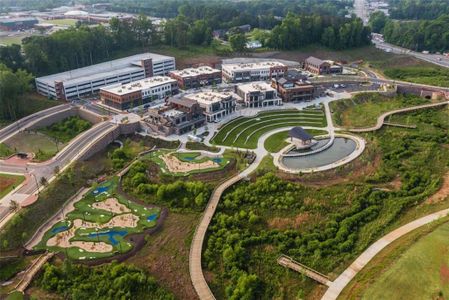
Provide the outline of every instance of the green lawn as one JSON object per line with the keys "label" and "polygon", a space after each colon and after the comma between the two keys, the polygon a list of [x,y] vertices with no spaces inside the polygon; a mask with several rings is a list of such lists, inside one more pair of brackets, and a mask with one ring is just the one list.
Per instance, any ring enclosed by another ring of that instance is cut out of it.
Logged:
{"label": "green lawn", "polygon": [[391,98],[375,93],[363,93],[355,95],[354,98],[335,101],[330,103],[330,107],[333,114],[333,118],[335,125],[353,128],[360,127],[369,127],[375,125],[379,116],[384,113],[393,110],[428,103],[429,101],[416,96],[398,96]]}
{"label": "green lawn", "polygon": [[4,174],[0,173],[0,199],[1,199],[24,181],[24,177],[25,176]]}
{"label": "green lawn", "polygon": [[4,143],[0,143],[0,158],[4,158],[9,156],[13,154],[15,152],[12,149],[5,144]]}
{"label": "green lawn", "polygon": [[374,283],[367,289],[362,298],[364,299],[446,299],[449,295],[449,239],[447,238],[449,234],[449,223],[445,223],[429,234],[420,239],[406,251],[382,274],[376,278]]}
{"label": "green lawn", "polygon": [[58,149],[62,149],[65,145],[60,142],[57,146],[54,139],[46,135],[41,133],[29,132],[21,132],[8,139],[5,143],[10,149],[14,149],[14,151],[19,152],[35,153],[35,160],[40,161],[44,161],[54,156],[58,151]]}
{"label": "green lawn", "polygon": [[417,83],[447,87],[449,87],[449,70],[445,68],[434,66],[436,67],[409,67],[393,68],[389,68],[384,71],[385,75],[391,78],[406,81]]}
{"label": "green lawn", "polygon": [[[265,142],[264,146],[266,150],[272,153],[275,153],[280,151],[281,150],[289,144],[286,140],[288,137],[288,131],[283,131],[274,134],[269,137]],[[327,131],[322,130],[308,129],[306,131],[314,136],[327,134]]]}
{"label": "green lawn", "polygon": [[215,135],[211,141],[213,144],[244,148],[255,149],[258,141],[261,136],[266,133],[277,128],[293,126],[303,126],[326,127],[326,121],[324,113],[322,110],[305,110],[301,111],[295,110],[279,110],[277,111],[269,111],[260,113],[256,116],[248,118],[246,117],[238,118],[229,122],[220,128],[219,132]]}
{"label": "green lawn", "polygon": [[78,20],[74,19],[56,19],[52,20],[49,20],[45,21],[45,23],[57,25],[62,26],[75,26],[77,24]]}
{"label": "green lawn", "polygon": [[21,35],[7,36],[0,36],[0,45],[9,45],[16,44],[20,45],[22,44],[22,40],[27,36],[24,34],[19,34]]}
{"label": "green lawn", "polygon": [[[128,251],[132,248],[132,244],[125,239],[127,235],[141,232],[144,230],[155,226],[160,212],[160,208],[148,208],[137,204],[116,193],[118,182],[118,177],[115,177],[105,182],[92,188],[80,201],[75,204],[75,210],[67,214],[65,219],[53,225],[51,229],[45,233],[44,237],[40,243],[34,248],[39,249],[48,249],[52,251],[65,252],[71,259],[93,259],[112,256],[117,253],[124,253]],[[110,231],[124,232],[124,235],[113,234],[113,238],[118,242],[115,245],[108,236],[104,235],[97,236],[95,228],[79,228],[75,234],[71,241],[82,241],[93,242],[100,241],[109,244],[113,246],[113,251],[102,253],[82,251],[78,247],[61,248],[56,246],[48,247],[46,244],[49,239],[56,235],[61,228],[65,231],[72,226],[74,220],[78,219],[99,224],[100,225],[109,222],[112,218],[131,213],[139,217],[139,220],[136,227],[127,227],[99,228],[98,232],[102,233],[106,233]],[[93,204],[103,201],[111,197],[116,198],[120,204],[122,204],[132,211],[128,212],[113,213],[109,211],[100,209],[93,207]],[[95,193],[95,189],[101,189],[100,193]],[[104,187],[107,191],[101,191]]]}

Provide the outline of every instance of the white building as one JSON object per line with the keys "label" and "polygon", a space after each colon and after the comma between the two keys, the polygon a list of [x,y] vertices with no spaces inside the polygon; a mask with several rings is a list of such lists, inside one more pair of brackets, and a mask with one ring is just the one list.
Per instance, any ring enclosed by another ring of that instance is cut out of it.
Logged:
{"label": "white building", "polygon": [[103,103],[114,108],[122,110],[126,110],[132,107],[143,105],[153,101],[166,98],[177,93],[179,89],[178,88],[177,81],[167,76],[156,76],[148,78],[125,84],[120,83],[100,88],[100,96]]}
{"label": "white building", "polygon": [[243,82],[256,81],[267,80],[273,78],[278,78],[283,77],[286,72],[287,72],[288,68],[285,64],[275,61],[263,61],[265,62],[250,63],[228,64],[222,64],[222,72],[223,80],[227,82]]}
{"label": "white building", "polygon": [[107,86],[116,83],[127,83],[158,75],[165,75],[169,72],[175,69],[175,58],[167,56],[151,53],[145,53],[110,61],[57,74],[36,78],[36,85],[38,93],[51,98],[60,99],[72,99],[77,98],[83,95],[97,93],[101,87]]}
{"label": "white building", "polygon": [[220,93],[218,92],[201,92],[184,96],[184,98],[196,101],[200,106],[203,110],[204,116],[205,114],[207,122],[213,122],[218,121],[230,114],[235,112],[236,104],[235,97],[234,99],[233,94],[225,92]]}
{"label": "white building", "polygon": [[264,107],[276,105],[282,105],[282,99],[278,95],[276,90],[269,84],[265,82],[255,82],[253,83],[243,84],[237,87],[237,94],[241,97],[243,102],[246,107]]}

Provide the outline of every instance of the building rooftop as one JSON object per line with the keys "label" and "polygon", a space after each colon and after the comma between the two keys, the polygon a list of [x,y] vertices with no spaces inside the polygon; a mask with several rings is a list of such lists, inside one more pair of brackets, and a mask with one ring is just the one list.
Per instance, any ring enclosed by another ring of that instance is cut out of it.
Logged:
{"label": "building rooftop", "polygon": [[118,95],[123,95],[134,92],[152,88],[158,86],[162,84],[172,83],[176,83],[176,80],[166,76],[157,76],[153,77],[147,78],[141,80],[132,82],[125,84],[120,84],[122,83],[114,84],[100,89]]}
{"label": "building rooftop", "polygon": [[314,65],[320,65],[326,62],[318,58],[311,56],[306,59],[306,62]]}
{"label": "building rooftop", "polygon": [[86,78],[99,78],[103,77],[105,73],[109,73],[114,74],[115,72],[119,72],[125,68],[134,66],[136,67],[140,67],[140,61],[147,59],[152,59],[153,63],[162,61],[170,59],[174,59],[172,57],[151,53],[144,53],[127,57],[106,62],[93,65],[64,72],[41,77],[37,78],[37,80],[46,83],[50,85],[54,84],[54,81],[58,81],[69,82],[78,78],[83,81],[86,81]]}
{"label": "building rooftop", "polygon": [[171,98],[167,101],[170,103],[177,105],[191,108],[193,106],[197,104],[198,103],[194,100],[186,98],[179,99],[177,98]]}
{"label": "building rooftop", "polygon": [[294,127],[289,131],[289,135],[290,137],[299,139],[303,141],[308,141],[313,139],[313,136],[311,135],[307,132],[301,127]]}
{"label": "building rooftop", "polygon": [[182,77],[192,77],[204,74],[212,74],[218,72],[220,72],[220,70],[212,68],[208,66],[200,66],[202,67],[194,68],[187,68],[182,70],[178,70],[172,71],[169,73]]}
{"label": "building rooftop", "polygon": [[231,93],[225,93],[227,92],[222,93],[214,92],[201,92],[199,93],[192,94],[188,95],[185,95],[184,98],[188,99],[193,100],[201,104],[206,104],[206,105],[214,103],[217,103],[227,99],[231,96]]}
{"label": "building rooftop", "polygon": [[179,110],[174,109],[170,109],[170,110],[165,111],[162,113],[161,114],[162,116],[170,118],[176,117],[184,114],[185,113]]}
{"label": "building rooftop", "polygon": [[4,24],[20,22],[31,21],[39,21],[36,18],[32,17],[23,17],[9,18],[5,18],[1,17],[0,19],[0,23]]}
{"label": "building rooftop", "polygon": [[271,91],[275,91],[275,89],[271,87],[271,85],[265,82],[255,82],[253,83],[243,84],[238,87],[238,89],[239,89],[245,93],[251,92],[255,92],[260,91],[260,92]]}
{"label": "building rooftop", "polygon": [[275,61],[263,61],[265,62],[249,63],[228,64],[223,64],[221,68],[233,71],[254,70],[258,69],[262,69],[266,68],[275,67],[285,66],[285,64]]}

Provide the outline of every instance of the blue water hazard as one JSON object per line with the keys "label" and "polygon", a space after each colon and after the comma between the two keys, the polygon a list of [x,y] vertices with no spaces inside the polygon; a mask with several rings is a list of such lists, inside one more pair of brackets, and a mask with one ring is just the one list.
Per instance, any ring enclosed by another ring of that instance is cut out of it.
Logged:
{"label": "blue water hazard", "polygon": [[108,189],[109,191],[109,186],[103,186],[99,187],[93,191],[94,196],[95,195],[100,194],[107,191]]}
{"label": "blue water hazard", "polygon": [[222,162],[222,158],[218,158],[217,156],[217,158],[213,158],[212,161],[216,163],[221,163]]}
{"label": "blue water hazard", "polygon": [[187,161],[191,161],[195,159],[195,157],[187,156],[182,158]]}
{"label": "blue water hazard", "polygon": [[157,213],[153,214],[147,217],[147,221],[149,222],[153,221],[157,219]]}
{"label": "blue water hazard", "polygon": [[120,236],[122,237],[128,234],[128,231],[123,230],[121,231],[116,230],[112,230],[110,231],[102,232],[96,233],[98,232],[93,232],[87,235],[91,238],[97,237],[97,235],[101,237],[102,236],[107,236],[110,243],[115,246],[116,245],[119,243],[115,238],[115,236]]}
{"label": "blue water hazard", "polygon": [[63,226],[59,226],[52,229],[51,232],[52,234],[56,234],[67,230],[69,229],[69,227],[65,225],[61,225]]}

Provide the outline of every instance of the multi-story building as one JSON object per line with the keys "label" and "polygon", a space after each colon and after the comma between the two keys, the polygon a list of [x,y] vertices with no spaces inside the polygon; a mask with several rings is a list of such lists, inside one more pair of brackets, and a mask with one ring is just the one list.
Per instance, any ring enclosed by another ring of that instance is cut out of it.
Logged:
{"label": "multi-story building", "polygon": [[310,82],[298,79],[292,78],[281,78],[279,79],[272,79],[272,87],[276,89],[278,93],[278,95],[282,98],[283,102],[290,102],[311,100],[314,98],[315,88]]}
{"label": "multi-story building", "polygon": [[167,76],[154,76],[156,77],[151,77],[125,84],[120,83],[100,88],[100,98],[104,104],[121,110],[125,110],[134,107],[147,104],[152,101],[165,98],[178,93],[179,90],[177,85],[177,81]]}
{"label": "multi-story building", "polygon": [[220,70],[212,68],[208,66],[203,66],[196,68],[187,68],[187,69],[171,71],[169,74],[170,77],[177,80],[180,88],[185,89],[197,88],[198,87],[216,84],[220,84],[222,81],[222,74]]}
{"label": "multi-story building", "polygon": [[251,108],[256,107],[265,107],[275,105],[282,105],[282,99],[278,96],[277,91],[266,82],[256,82],[254,83],[243,84],[237,87],[237,93],[242,99],[244,105]]}
{"label": "multi-story building", "polygon": [[264,61],[266,62],[250,63],[230,64],[226,64],[222,65],[222,73],[224,81],[233,83],[242,82],[259,81],[266,80],[274,78],[280,78],[284,76],[288,69],[288,67],[282,63],[275,61]]}
{"label": "multi-story building", "polygon": [[19,30],[30,29],[34,26],[40,22],[35,18],[31,17],[20,17],[18,18],[0,18],[0,30],[9,31],[15,31]]}
{"label": "multi-story building", "polygon": [[184,98],[196,101],[200,106],[203,110],[203,114],[204,114],[208,122],[214,122],[220,120],[231,113],[235,112],[236,106],[236,102],[233,94],[224,92],[223,93],[215,92],[201,92],[184,96]]}
{"label": "multi-story building", "polygon": [[36,85],[38,93],[51,98],[64,100],[77,98],[84,95],[99,93],[100,88],[116,83],[120,83],[124,84],[150,77],[160,75],[165,75],[169,72],[175,69],[175,59],[172,57],[150,53],[145,53],[124,58],[102,63],[65,72],[42,77],[36,78]]}
{"label": "multi-story building", "polygon": [[318,75],[333,74],[338,74],[342,73],[343,69],[342,66],[338,65],[331,61],[325,61],[315,57],[311,56],[311,57],[307,58],[304,63],[304,69],[310,72]]}
{"label": "multi-story building", "polygon": [[149,109],[147,115],[144,119],[149,128],[158,134],[166,136],[173,134],[177,134],[178,135],[187,133],[204,125],[205,123],[205,117],[202,112],[202,109],[196,101],[188,99],[169,99],[163,104]]}

